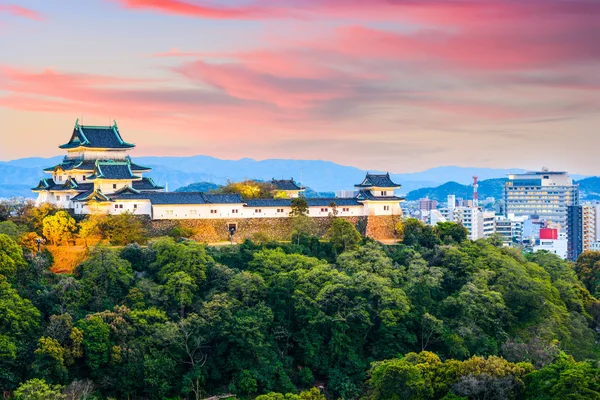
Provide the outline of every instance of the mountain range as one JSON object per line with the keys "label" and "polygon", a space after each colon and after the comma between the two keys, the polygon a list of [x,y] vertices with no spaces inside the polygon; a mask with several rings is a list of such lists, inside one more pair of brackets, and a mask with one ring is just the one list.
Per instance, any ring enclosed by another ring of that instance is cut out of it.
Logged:
{"label": "mountain range", "polygon": [[[317,192],[332,192],[340,190],[352,190],[355,184],[360,183],[367,172],[378,173],[386,172],[373,170],[367,171],[354,167],[337,164],[329,161],[272,159],[258,161],[247,158],[236,160],[226,160],[207,156],[199,155],[188,157],[135,157],[136,163],[153,168],[150,175],[158,185],[166,185],[170,191],[195,183],[206,182],[223,185],[228,180],[237,181],[247,179],[256,179],[263,180],[292,178]],[[468,187],[473,175],[477,175],[482,181],[504,177],[509,173],[520,173],[522,169],[469,168],[465,167],[445,166],[414,173],[390,173],[392,180],[402,185],[401,193],[405,194],[418,189],[436,187],[450,181]],[[37,184],[44,175],[43,169],[60,163],[63,157],[58,156],[49,158],[26,158],[0,163],[0,198],[13,197],[35,197],[29,189]],[[584,177],[573,175],[578,179]]]}
{"label": "mountain range", "polygon": [[[426,197],[439,202],[443,202],[447,201],[447,195],[454,194],[458,198],[468,199],[472,198],[473,192],[473,185],[465,185],[452,181],[435,187],[422,188],[414,190],[408,193],[406,197],[406,201],[415,201]],[[588,201],[596,201],[600,200],[600,177],[589,177],[574,181],[579,184],[580,192],[580,199]],[[493,197],[496,199],[502,199],[504,186],[507,178],[497,178],[480,181],[478,189],[480,199],[484,199],[488,197]]]}

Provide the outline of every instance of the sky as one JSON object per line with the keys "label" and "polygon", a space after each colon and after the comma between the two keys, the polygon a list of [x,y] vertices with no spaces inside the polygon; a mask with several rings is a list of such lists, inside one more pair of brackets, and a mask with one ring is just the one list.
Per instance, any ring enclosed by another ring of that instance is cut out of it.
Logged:
{"label": "sky", "polygon": [[85,125],[109,125],[115,119],[124,138],[138,146],[132,155],[183,156],[202,154],[227,159],[251,158],[322,159],[366,169],[408,173],[444,165],[503,168],[539,168],[543,166],[585,174],[600,174],[600,1],[596,0],[69,0],[0,0],[0,160],[61,154],[57,146],[67,141],[77,118]]}

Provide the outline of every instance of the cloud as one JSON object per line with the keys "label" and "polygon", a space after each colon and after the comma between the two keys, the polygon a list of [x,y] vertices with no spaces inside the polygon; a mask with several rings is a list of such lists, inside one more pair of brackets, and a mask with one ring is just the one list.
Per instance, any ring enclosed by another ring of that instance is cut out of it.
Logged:
{"label": "cloud", "polygon": [[6,13],[15,16],[29,19],[38,21],[42,21],[46,18],[40,13],[31,9],[16,5],[12,4],[8,4],[4,5],[0,4],[0,13]]}
{"label": "cloud", "polygon": [[274,17],[281,14],[277,12],[277,9],[267,8],[260,6],[238,7],[228,7],[205,5],[199,2],[186,1],[182,0],[115,0],[124,7],[130,9],[145,9],[157,11],[167,14],[178,15],[209,19],[256,19],[268,17]]}

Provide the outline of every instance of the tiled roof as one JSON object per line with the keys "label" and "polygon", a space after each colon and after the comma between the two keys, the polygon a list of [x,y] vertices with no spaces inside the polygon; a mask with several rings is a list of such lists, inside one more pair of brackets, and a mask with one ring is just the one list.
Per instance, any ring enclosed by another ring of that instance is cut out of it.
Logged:
{"label": "tiled roof", "polygon": [[[96,160],[71,160],[65,159],[62,163],[54,166],[50,167],[44,169],[45,172],[52,172],[58,167],[66,171],[76,170],[83,171],[88,171],[93,172],[96,164]],[[130,164],[132,172],[144,172],[151,171],[151,168],[142,166],[136,164],[131,162]]]}
{"label": "tiled roof", "polygon": [[147,177],[145,177],[138,181],[133,181],[133,188],[137,190],[159,190],[164,189],[164,187],[156,185],[152,179],[153,178]]}
{"label": "tiled roof", "polygon": [[[363,206],[357,199],[351,198],[307,198],[306,200],[308,207],[326,207],[333,203],[337,206]],[[255,199],[246,201],[246,206],[251,207],[291,207],[291,199]]]}
{"label": "tiled roof", "polygon": [[278,190],[293,191],[297,191],[302,189],[297,185],[293,179],[287,180],[278,180],[272,179],[271,183],[272,183],[274,187]]}
{"label": "tiled roof", "polygon": [[308,198],[307,201],[309,207],[321,206],[322,207],[328,206],[332,203],[335,203],[336,206],[360,206],[362,205],[357,199],[353,198]]}
{"label": "tiled roof", "polygon": [[153,205],[188,204],[208,204],[204,196],[204,193],[198,192],[170,192],[168,193],[147,193],[147,195]]}
{"label": "tiled roof", "polygon": [[92,188],[75,196],[70,200],[74,201],[80,201],[90,196],[93,192],[93,186]]}
{"label": "tiled roof", "polygon": [[404,197],[392,196],[374,196],[370,191],[366,190],[360,190],[356,198],[359,200],[383,201],[401,201],[405,199]]}
{"label": "tiled roof", "polygon": [[385,174],[367,174],[365,178],[361,184],[355,185],[357,187],[376,187],[397,188],[401,187],[401,185],[394,183],[391,179],[388,172]]}
{"label": "tiled roof", "polygon": [[153,205],[173,205],[196,204],[243,204],[244,202],[238,194],[226,194],[222,195],[218,194],[208,194],[201,192],[142,192],[138,194],[132,193],[115,194],[110,196],[115,200],[121,199],[134,200],[150,200]]}
{"label": "tiled roof", "polygon": [[93,183],[77,183],[74,179],[69,179],[63,183],[56,183],[50,178],[45,178],[39,181],[41,182],[35,187],[31,190],[37,191],[41,190],[56,191],[72,191],[74,190],[79,191],[83,191],[87,190],[92,187],[93,187]]}
{"label": "tiled roof", "polygon": [[58,147],[64,149],[81,147],[92,148],[101,148],[124,149],[136,147],[135,145],[123,141],[118,129],[116,123],[112,126],[81,126],[77,120],[71,138],[68,143],[67,143]]}
{"label": "tiled roof", "polygon": [[239,194],[211,194],[203,193],[207,203],[218,204],[241,204],[245,202]]}
{"label": "tiled roof", "polygon": [[290,199],[250,199],[245,201],[247,207],[290,207],[291,203]]}
{"label": "tiled roof", "polygon": [[124,162],[108,161],[97,161],[95,167],[94,174],[87,178],[91,180],[96,179],[126,179],[139,180],[142,178],[134,175],[130,167],[130,163],[128,161]]}
{"label": "tiled roof", "polygon": [[111,201],[111,199],[100,191],[101,190],[94,190],[93,188],[89,190],[76,196],[71,200],[74,201],[86,201],[84,202],[90,201],[107,202]]}

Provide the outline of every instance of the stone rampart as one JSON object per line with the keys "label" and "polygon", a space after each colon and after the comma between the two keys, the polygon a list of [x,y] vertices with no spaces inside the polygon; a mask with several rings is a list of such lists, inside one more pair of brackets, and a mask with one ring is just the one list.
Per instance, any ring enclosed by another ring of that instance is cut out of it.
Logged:
{"label": "stone rampart", "polygon": [[[246,239],[279,240],[283,241],[290,240],[296,223],[293,217],[282,217],[284,218],[211,219],[163,220],[154,220],[149,223],[150,236],[162,236],[167,235],[175,228],[181,228],[189,230],[192,234],[191,239],[201,242],[214,243],[229,240],[229,228],[232,224],[236,226],[235,241],[240,242]],[[394,239],[394,228],[399,219],[399,216],[380,216],[358,217],[340,217],[352,223],[362,235],[366,235],[378,240]],[[309,217],[309,231],[316,236],[323,237],[331,223],[332,217]]]}

